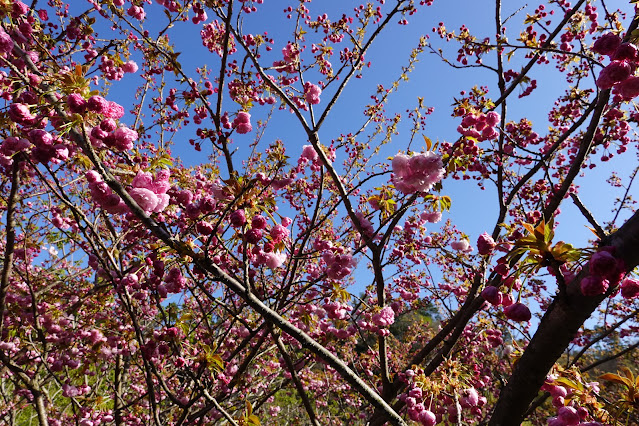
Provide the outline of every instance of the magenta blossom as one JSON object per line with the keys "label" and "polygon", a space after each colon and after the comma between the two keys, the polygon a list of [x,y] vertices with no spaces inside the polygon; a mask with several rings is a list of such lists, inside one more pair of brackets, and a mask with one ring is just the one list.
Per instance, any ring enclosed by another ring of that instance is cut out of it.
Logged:
{"label": "magenta blossom", "polygon": [[630,77],[632,70],[631,66],[628,62],[615,60],[617,61],[613,61],[602,70],[596,82],[598,87],[602,89],[609,89],[615,84],[624,80]]}
{"label": "magenta blossom", "polygon": [[639,296],[639,280],[631,278],[626,278],[621,284],[621,294],[623,298],[629,299]]}
{"label": "magenta blossom", "polygon": [[582,294],[586,296],[595,296],[603,294],[606,292],[609,286],[609,282],[601,276],[591,275],[581,280],[580,286]]}
{"label": "magenta blossom", "polygon": [[12,39],[10,35],[5,32],[4,29],[0,28],[0,54],[5,54],[10,53],[13,49],[14,44]]}
{"label": "magenta blossom", "polygon": [[622,40],[619,36],[613,33],[606,33],[598,39],[595,42],[592,49],[595,52],[604,55],[611,56],[616,50],[620,45]]}
{"label": "magenta blossom", "polygon": [[487,255],[491,253],[495,248],[496,244],[493,238],[485,232],[479,236],[477,243],[478,253],[483,256],[483,255]]}
{"label": "magenta blossom", "polygon": [[615,87],[615,91],[621,95],[624,99],[629,100],[639,96],[639,77],[632,76],[619,83]]}

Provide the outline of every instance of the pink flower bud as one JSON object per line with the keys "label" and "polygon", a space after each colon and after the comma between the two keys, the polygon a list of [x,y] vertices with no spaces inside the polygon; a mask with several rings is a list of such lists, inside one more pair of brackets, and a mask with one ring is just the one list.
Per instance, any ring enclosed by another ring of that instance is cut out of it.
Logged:
{"label": "pink flower bud", "polygon": [[528,322],[531,318],[531,312],[527,306],[519,302],[517,302],[509,306],[504,309],[504,313],[507,318],[514,321],[523,322]]}
{"label": "pink flower bud", "polygon": [[558,409],[558,418],[562,420],[566,426],[571,426],[579,424],[580,420],[577,410],[574,407],[565,406]]}
{"label": "pink flower bud", "polygon": [[432,412],[428,410],[423,410],[419,415],[419,422],[424,426],[434,426],[437,424],[437,420],[435,414]]}
{"label": "pink flower bud", "polygon": [[497,306],[502,303],[502,294],[497,287],[493,286],[487,286],[481,293],[482,298],[492,305]]}
{"label": "pink flower bud", "polygon": [[229,220],[232,226],[237,228],[242,226],[247,223],[246,222],[246,218],[245,213],[243,209],[240,209],[235,211],[230,215]]}

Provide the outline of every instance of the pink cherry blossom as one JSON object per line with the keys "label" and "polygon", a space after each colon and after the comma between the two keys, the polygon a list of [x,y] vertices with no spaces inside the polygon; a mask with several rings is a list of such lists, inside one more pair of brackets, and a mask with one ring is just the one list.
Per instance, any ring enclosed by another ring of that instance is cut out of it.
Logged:
{"label": "pink cherry blossom", "polygon": [[378,313],[372,316],[372,322],[376,325],[380,327],[387,327],[391,325],[395,322],[395,313],[391,307],[389,306],[384,308]]}
{"label": "pink cherry blossom", "polygon": [[304,86],[304,96],[307,102],[312,105],[320,104],[320,95],[322,91],[319,86],[313,84],[307,81]]}
{"label": "pink cherry blossom", "polygon": [[238,133],[243,134],[248,133],[252,131],[252,126],[250,122],[251,115],[247,112],[241,111],[237,115],[232,124],[233,128],[235,128]]}

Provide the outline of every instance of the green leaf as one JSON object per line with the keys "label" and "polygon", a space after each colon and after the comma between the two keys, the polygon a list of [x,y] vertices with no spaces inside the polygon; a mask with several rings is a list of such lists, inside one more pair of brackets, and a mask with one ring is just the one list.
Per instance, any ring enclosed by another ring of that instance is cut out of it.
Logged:
{"label": "green leaf", "polygon": [[554,383],[556,383],[569,388],[572,389],[583,391],[583,385],[580,383],[572,381],[569,379],[562,377],[561,377],[554,380]]}

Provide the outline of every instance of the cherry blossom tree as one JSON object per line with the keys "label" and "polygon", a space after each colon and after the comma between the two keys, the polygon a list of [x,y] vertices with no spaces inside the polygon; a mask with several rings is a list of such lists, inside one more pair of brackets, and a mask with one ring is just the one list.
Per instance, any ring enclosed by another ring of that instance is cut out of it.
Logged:
{"label": "cherry blossom tree", "polygon": [[[441,21],[415,40],[407,58],[375,56],[375,45],[425,20],[437,6],[433,1],[381,0],[338,6],[304,0],[277,3],[260,0],[143,0],[31,1],[0,0],[0,94],[2,98],[0,160],[3,223],[0,245],[3,255],[0,282],[0,420],[9,425],[324,424],[541,424],[564,425],[628,424],[639,419],[637,381],[631,366],[637,345],[639,280],[632,274],[639,261],[639,221],[632,196],[637,167],[638,22],[634,6],[611,1],[557,0],[516,9],[495,0],[489,33],[474,32],[472,22],[452,31]],[[453,124],[450,139],[429,134],[434,109],[425,92],[398,108],[393,103],[410,80],[428,72],[428,66],[447,66],[447,75],[468,77],[468,87],[435,100]],[[472,231],[451,205],[472,191],[482,194],[495,216],[476,215]],[[572,244],[564,225],[572,221],[585,222],[593,232],[583,247]],[[615,194],[602,214],[598,192]],[[600,170],[613,161],[618,165],[610,177]],[[600,370],[613,361],[620,371]],[[374,72],[384,68],[384,82]]]}

